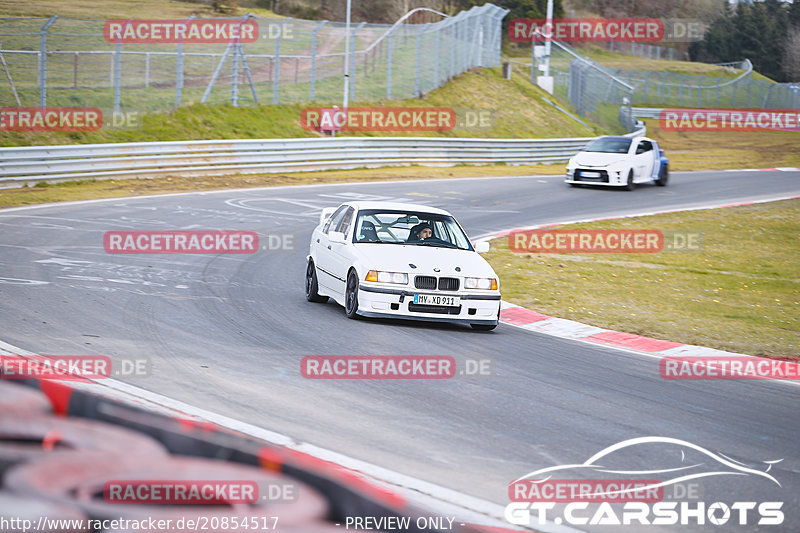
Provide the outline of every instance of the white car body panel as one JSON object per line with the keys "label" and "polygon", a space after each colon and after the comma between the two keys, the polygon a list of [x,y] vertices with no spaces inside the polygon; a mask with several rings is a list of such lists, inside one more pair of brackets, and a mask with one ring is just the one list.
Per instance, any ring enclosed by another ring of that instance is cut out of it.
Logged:
{"label": "white car body panel", "polygon": [[[566,169],[566,183],[626,187],[629,172],[633,170],[633,182],[637,184],[648,183],[656,181],[662,168],[660,149],[656,141],[647,137],[639,136],[632,139],[627,153],[612,153],[580,151],[569,160]],[[636,153],[637,148],[643,140],[652,144],[653,149],[640,154]],[[606,172],[608,176],[608,181],[592,181],[603,179],[602,172]],[[574,173],[577,169],[582,175],[577,178]],[[594,171],[601,174],[594,176]]]}
{"label": "white car body panel", "polygon": [[[500,301],[499,278],[490,265],[476,251],[424,245],[406,244],[359,243],[353,241],[358,211],[375,209],[403,210],[452,216],[445,211],[425,206],[382,202],[349,202],[341,205],[354,207],[355,213],[344,243],[332,242],[330,238],[332,227],[325,233],[323,229],[327,220],[323,220],[312,232],[308,259],[314,262],[319,295],[329,297],[344,307],[347,275],[353,269],[359,278],[358,315],[374,317],[394,317],[420,320],[457,322],[486,325],[496,325],[499,319]],[[458,314],[430,313],[409,310],[409,304],[415,294],[430,294],[460,297],[461,305]],[[459,291],[415,289],[415,276],[433,276],[437,278],[443,277],[458,278]],[[371,270],[408,273],[408,285],[365,281],[365,276]],[[465,289],[463,280],[467,277],[498,279],[498,290]]]}

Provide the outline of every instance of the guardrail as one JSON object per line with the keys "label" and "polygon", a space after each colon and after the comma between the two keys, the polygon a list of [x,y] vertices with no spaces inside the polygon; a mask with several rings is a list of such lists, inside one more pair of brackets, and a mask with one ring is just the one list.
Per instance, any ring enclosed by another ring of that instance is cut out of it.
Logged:
{"label": "guardrail", "polygon": [[659,118],[662,108],[653,108],[633,107],[632,112],[633,116],[637,118],[650,118],[652,119]]}
{"label": "guardrail", "polygon": [[341,137],[335,138],[187,141],[154,142],[0,148],[0,188],[12,188],[44,182],[174,175],[184,177],[246,173],[263,173],[412,165],[443,166],[458,164],[488,164],[495,163],[518,164],[565,161],[593,138],[527,139],[433,138],[429,137]]}

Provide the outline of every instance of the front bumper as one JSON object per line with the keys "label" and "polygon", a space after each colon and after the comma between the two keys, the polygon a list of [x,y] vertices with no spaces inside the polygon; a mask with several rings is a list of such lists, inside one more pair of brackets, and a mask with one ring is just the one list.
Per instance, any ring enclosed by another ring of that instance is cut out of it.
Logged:
{"label": "front bumper", "polygon": [[[565,177],[565,183],[610,186],[623,186],[627,185],[627,175],[623,176],[623,171],[606,168],[596,168],[579,167],[566,170]],[[595,172],[601,175],[597,177],[587,177],[578,175],[579,172]]]}
{"label": "front bumper", "polygon": [[[366,285],[362,283],[359,287],[358,299],[359,305],[358,315],[370,317],[399,318],[443,322],[456,322],[474,324],[496,325],[498,321],[501,297],[498,291],[450,292],[398,289]],[[426,294],[439,294],[460,297],[460,304],[458,308],[435,306],[423,306],[412,304],[415,293]]]}

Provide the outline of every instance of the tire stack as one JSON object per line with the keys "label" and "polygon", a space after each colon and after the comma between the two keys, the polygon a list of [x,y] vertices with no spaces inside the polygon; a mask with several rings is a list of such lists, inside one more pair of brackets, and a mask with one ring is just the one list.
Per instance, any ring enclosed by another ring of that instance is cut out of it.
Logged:
{"label": "tire stack", "polygon": [[[0,380],[0,518],[26,520],[38,525],[41,517],[50,519],[137,520],[171,520],[174,527],[167,529],[136,528],[137,532],[158,531],[188,531],[175,528],[179,520],[207,520],[209,525],[225,523],[226,517],[257,517],[260,525],[264,517],[278,517],[277,530],[286,533],[322,533],[341,530],[326,520],[332,516],[329,501],[315,488],[292,477],[253,466],[214,459],[170,454],[162,444],[146,434],[115,425],[76,417],[61,418],[50,415],[50,401],[37,390]],[[166,504],[150,500],[109,503],[106,482],[134,484],[139,481],[151,486],[166,482],[254,482],[260,487],[289,486],[294,489],[290,502],[270,499],[265,491],[259,490],[259,497],[246,502],[182,505],[175,503]],[[207,527],[202,531],[248,532],[260,531],[250,524],[247,528]],[[58,533],[89,532],[84,528],[60,528]],[[107,532],[128,533],[126,529],[106,529]],[[18,529],[2,527],[3,532],[23,531]]]}

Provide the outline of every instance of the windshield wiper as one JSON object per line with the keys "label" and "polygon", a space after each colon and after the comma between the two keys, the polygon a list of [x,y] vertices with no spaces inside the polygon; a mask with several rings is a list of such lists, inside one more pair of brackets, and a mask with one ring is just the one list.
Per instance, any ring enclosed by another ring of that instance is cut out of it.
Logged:
{"label": "windshield wiper", "polygon": [[422,240],[424,241],[416,241],[416,244],[421,245],[440,247],[458,248],[458,246],[454,244],[450,243],[446,241],[438,241],[434,242],[428,241]]}

